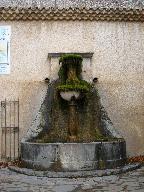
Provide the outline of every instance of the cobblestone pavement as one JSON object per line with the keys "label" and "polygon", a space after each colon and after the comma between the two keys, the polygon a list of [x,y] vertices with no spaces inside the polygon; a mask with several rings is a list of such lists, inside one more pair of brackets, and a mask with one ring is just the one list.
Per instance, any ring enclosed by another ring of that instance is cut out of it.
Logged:
{"label": "cobblestone pavement", "polygon": [[21,174],[16,173],[9,170],[5,168],[1,169],[0,170],[0,192],[121,192],[119,191],[126,192],[144,192],[144,166],[140,169],[138,169],[134,171],[125,173],[125,174],[109,176],[98,177],[70,179],[62,178],[48,178],[44,177],[28,176]]}

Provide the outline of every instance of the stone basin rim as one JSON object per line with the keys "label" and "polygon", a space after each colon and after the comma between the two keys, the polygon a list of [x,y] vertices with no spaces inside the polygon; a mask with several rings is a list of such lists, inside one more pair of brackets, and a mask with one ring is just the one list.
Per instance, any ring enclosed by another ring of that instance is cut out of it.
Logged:
{"label": "stone basin rim", "polygon": [[117,139],[119,140],[109,141],[105,141],[91,142],[73,142],[75,143],[71,142],[67,142],[69,143],[64,142],[60,142],[50,143],[43,143],[28,141],[21,141],[21,143],[23,143],[33,145],[64,145],[62,144],[67,145],[72,145],[85,144],[89,145],[88,144],[90,145],[91,144],[96,144],[107,143],[111,144],[110,143],[114,144],[112,143],[118,143],[125,142],[125,140],[123,139]]}

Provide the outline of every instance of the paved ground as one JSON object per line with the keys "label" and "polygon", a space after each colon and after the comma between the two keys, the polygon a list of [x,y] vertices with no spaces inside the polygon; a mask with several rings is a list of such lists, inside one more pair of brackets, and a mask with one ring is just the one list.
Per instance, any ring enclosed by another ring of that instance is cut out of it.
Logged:
{"label": "paved ground", "polygon": [[121,192],[144,192],[144,165],[141,169],[137,169],[137,170],[120,175],[109,176],[99,177],[88,178],[68,179],[55,179],[43,177],[28,176],[12,172],[5,168],[1,169],[0,170],[0,192]]}

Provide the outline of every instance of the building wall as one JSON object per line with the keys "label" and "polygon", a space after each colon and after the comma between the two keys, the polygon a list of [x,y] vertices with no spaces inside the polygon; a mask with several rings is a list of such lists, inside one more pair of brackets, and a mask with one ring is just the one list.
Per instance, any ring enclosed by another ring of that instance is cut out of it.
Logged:
{"label": "building wall", "polygon": [[144,86],[144,23],[120,22],[73,21],[47,21],[43,22],[39,21],[35,22],[35,21],[28,22],[0,22],[0,25],[11,25],[12,30],[11,41],[11,71],[10,75],[0,75],[0,100],[6,99],[20,99],[20,121],[21,137],[25,134],[32,122],[34,120],[45,95],[47,89],[47,85],[44,81],[45,77],[52,78],[50,63],[48,57],[48,52],[94,52],[91,68],[92,74],[92,78],[97,77],[99,78],[98,85],[103,104],[108,112],[108,113],[116,128],[127,141],[127,151],[130,156],[144,154]]}

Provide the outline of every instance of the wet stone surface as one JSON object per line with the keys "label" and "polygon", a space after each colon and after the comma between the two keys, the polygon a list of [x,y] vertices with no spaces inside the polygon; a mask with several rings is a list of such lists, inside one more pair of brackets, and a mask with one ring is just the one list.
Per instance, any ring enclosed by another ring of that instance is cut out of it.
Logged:
{"label": "wet stone surface", "polygon": [[143,167],[134,171],[125,173],[125,174],[116,175],[99,177],[77,178],[78,179],[72,178],[73,179],[63,178],[50,178],[44,177],[28,176],[21,174],[16,173],[11,171],[6,168],[0,169],[0,192],[105,192],[103,191],[110,192],[121,192],[119,191],[128,192],[144,192],[144,165]]}

